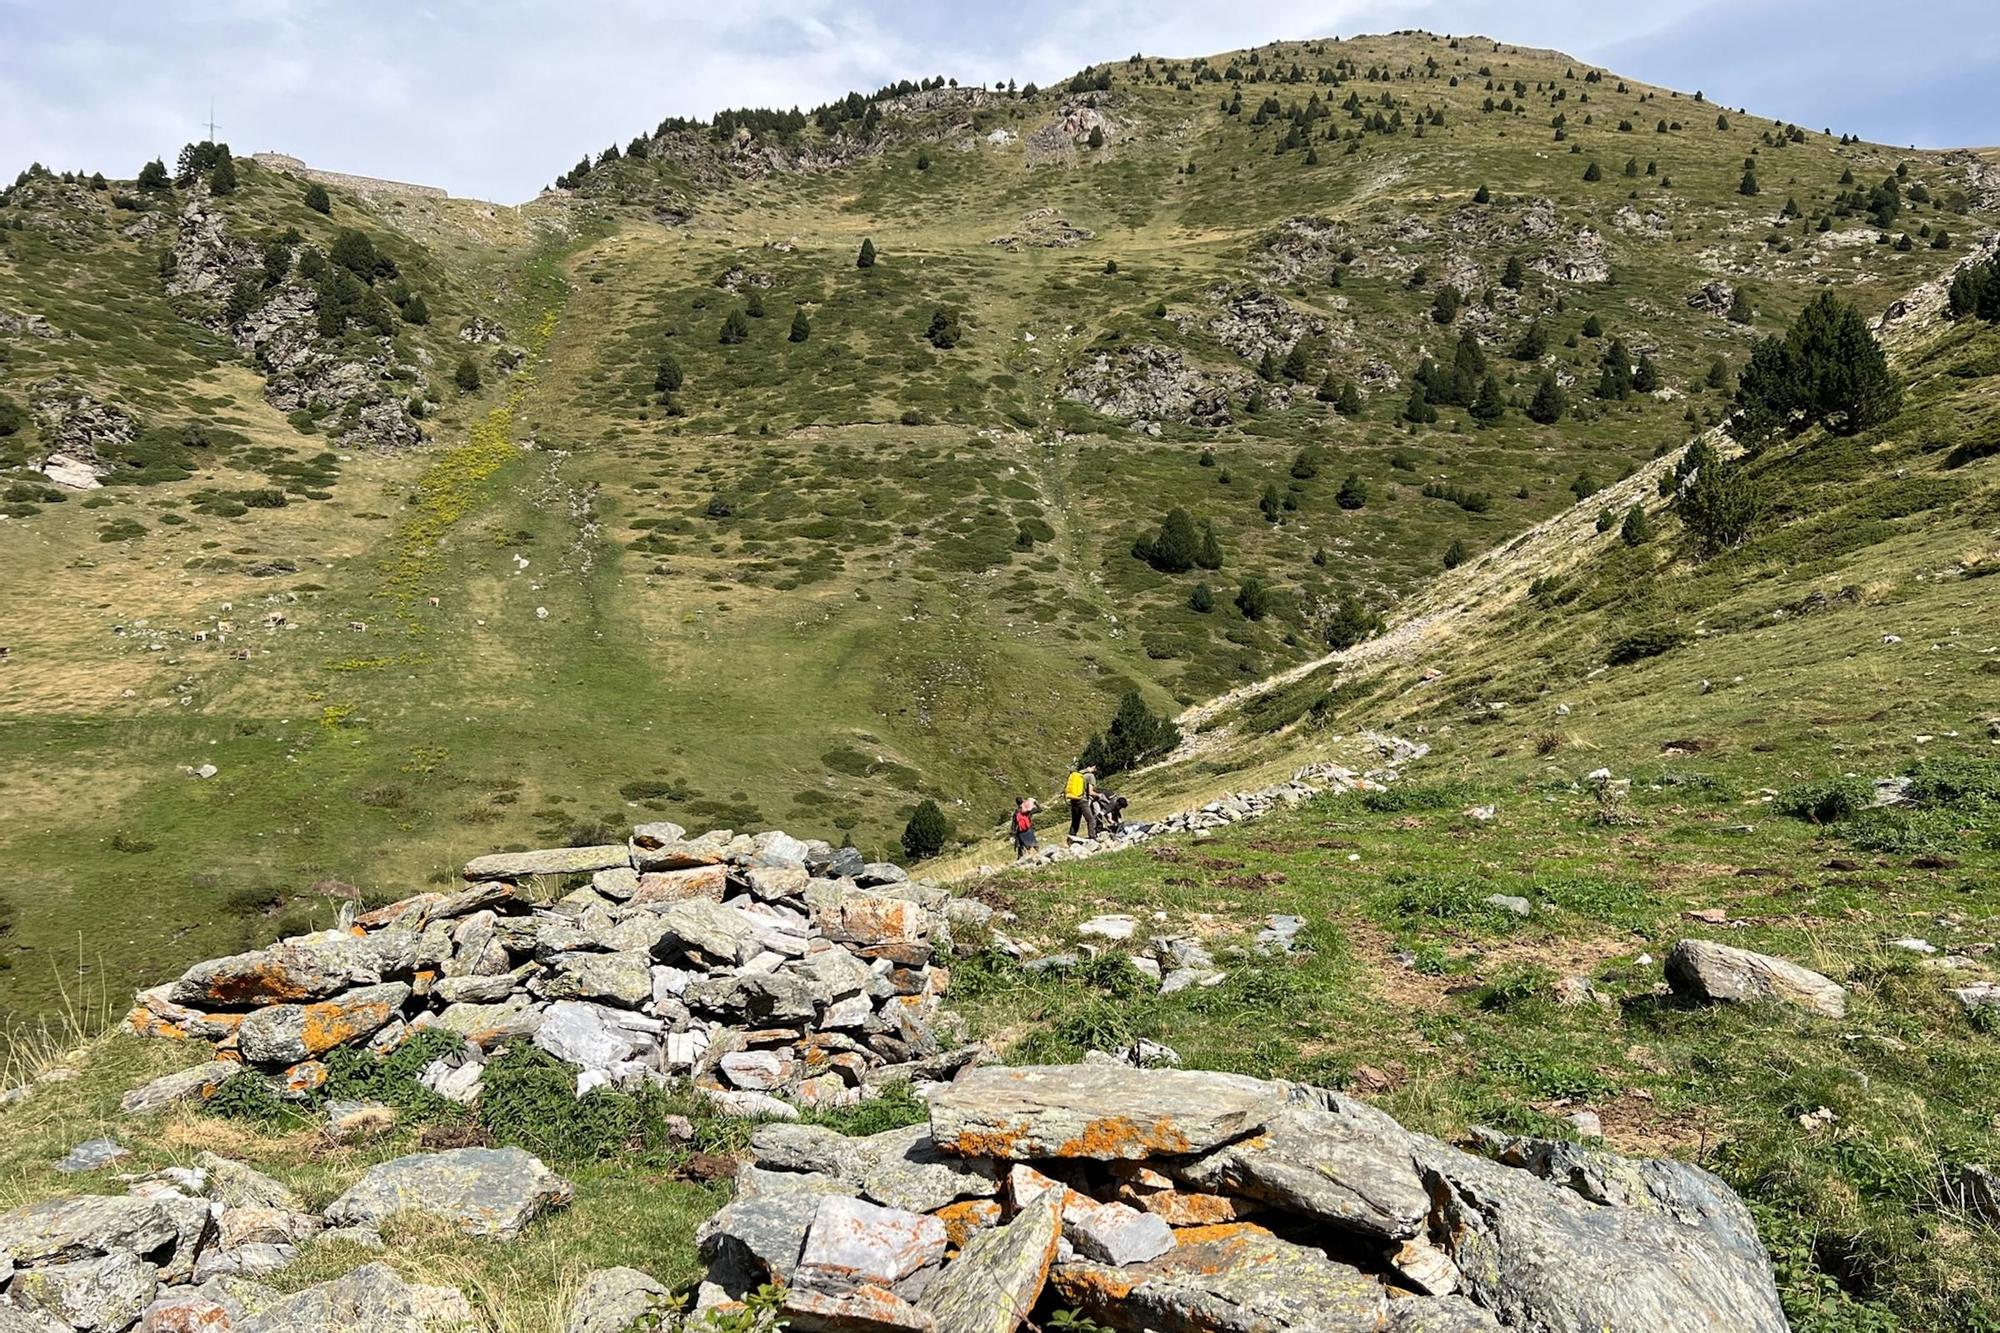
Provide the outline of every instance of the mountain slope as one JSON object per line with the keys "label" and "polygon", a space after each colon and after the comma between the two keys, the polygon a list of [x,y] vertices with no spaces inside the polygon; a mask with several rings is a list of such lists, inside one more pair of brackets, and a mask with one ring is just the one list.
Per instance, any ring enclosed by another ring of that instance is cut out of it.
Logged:
{"label": "mountain slope", "polygon": [[[0,836],[18,954],[2,988],[28,1014],[53,1003],[56,957],[130,956],[151,973],[332,911],[333,895],[393,896],[417,865],[445,875],[470,847],[584,837],[641,809],[694,824],[783,825],[887,849],[918,797],[939,797],[970,836],[1015,792],[1046,788],[1131,686],[1163,711],[1322,656],[1329,613],[1345,600],[1387,608],[1432,580],[1451,546],[1490,551],[1722,415],[1727,390],[1707,387],[1829,282],[1873,314],[1962,258],[1993,216],[1990,166],[1966,154],[1905,153],[1803,131],[1627,81],[1548,52],[1410,34],[1092,68],[1070,90],[896,92],[824,127],[753,116],[668,128],[523,209],[332,191],[327,216],[306,207],[304,181],[239,160],[235,192],[25,180],[0,209],[0,310],[45,318],[57,337],[7,333],[0,389],[29,419],[10,437],[0,587],[10,609],[0,784],[25,817]],[[75,391],[125,414],[137,444],[111,443],[104,489],[66,493],[32,470],[76,435],[34,405]],[[1463,334],[1495,379],[1503,415],[1488,427],[1447,403],[1432,426],[1402,420],[1421,359],[1452,369]],[[309,338],[327,301],[306,255],[336,251],[342,228],[360,229],[397,272],[364,265],[337,335]],[[1164,574],[1132,554],[1176,505],[1215,529],[1221,568]],[[1660,377],[1654,392],[1593,397],[1613,340]],[[1563,384],[1572,410],[1551,426],[1524,414],[1544,374]],[[337,392],[295,408],[298,349]],[[1893,228],[1870,225],[1868,194],[1898,178]],[[1342,416],[1314,392],[1353,382],[1359,414]],[[1538,359],[1512,355],[1535,320],[1548,336]]]}

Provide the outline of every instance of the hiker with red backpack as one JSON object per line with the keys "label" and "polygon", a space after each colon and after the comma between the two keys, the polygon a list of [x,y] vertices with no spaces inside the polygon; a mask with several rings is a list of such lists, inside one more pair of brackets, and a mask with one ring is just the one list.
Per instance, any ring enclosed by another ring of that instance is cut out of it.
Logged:
{"label": "hiker with red backpack", "polygon": [[1018,861],[1038,846],[1033,826],[1033,814],[1039,810],[1038,803],[1030,796],[1018,797],[1012,819],[1012,835]]}

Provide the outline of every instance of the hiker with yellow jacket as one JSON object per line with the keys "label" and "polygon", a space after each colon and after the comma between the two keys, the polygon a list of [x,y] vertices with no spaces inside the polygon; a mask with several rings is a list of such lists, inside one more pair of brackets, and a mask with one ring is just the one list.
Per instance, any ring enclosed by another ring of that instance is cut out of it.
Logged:
{"label": "hiker with yellow jacket", "polygon": [[1088,824],[1092,837],[1096,835],[1096,822],[1089,813],[1090,797],[1096,789],[1096,765],[1082,765],[1070,773],[1065,783],[1064,794],[1070,809],[1070,837],[1077,837],[1080,829]]}

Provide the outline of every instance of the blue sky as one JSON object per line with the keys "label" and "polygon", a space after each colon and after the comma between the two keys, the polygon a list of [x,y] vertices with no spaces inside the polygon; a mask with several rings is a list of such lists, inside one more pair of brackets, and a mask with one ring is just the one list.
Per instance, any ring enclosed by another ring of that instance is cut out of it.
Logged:
{"label": "blue sky", "polygon": [[278,148],[325,167],[439,184],[455,193],[512,202],[528,197],[585,151],[624,141],[669,114],[703,116],[724,105],[810,105],[898,79],[943,74],[965,81],[1052,81],[1086,64],[1133,54],[1200,55],[1273,40],[1419,27],[1558,48],[1625,74],[1770,116],[1895,144],[2000,145],[2000,4],[1993,0],[1661,0],[1613,5],[1585,0],[1306,0],[1187,4],[1164,0],[1011,0],[1010,4],[901,4],[854,0],[730,0],[725,4],[592,0],[0,0],[0,168],[9,174],[30,162],[130,176],[144,160],[199,136],[213,95],[221,137],[239,152]]}

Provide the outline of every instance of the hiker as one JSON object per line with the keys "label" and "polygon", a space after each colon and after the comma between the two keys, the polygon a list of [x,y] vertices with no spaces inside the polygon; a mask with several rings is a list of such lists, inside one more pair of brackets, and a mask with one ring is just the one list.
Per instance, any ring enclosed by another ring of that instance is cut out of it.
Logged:
{"label": "hiker", "polygon": [[[1070,773],[1065,785],[1064,793],[1069,803],[1070,815],[1069,837],[1076,838],[1089,816],[1088,799],[1095,789],[1096,765],[1083,765]],[[1094,819],[1091,823],[1093,837],[1095,833]]]}
{"label": "hiker", "polygon": [[1038,803],[1030,796],[1022,796],[1017,798],[1012,819],[1012,833],[1017,861],[1036,848],[1037,842],[1033,827],[1033,816],[1039,809]]}

